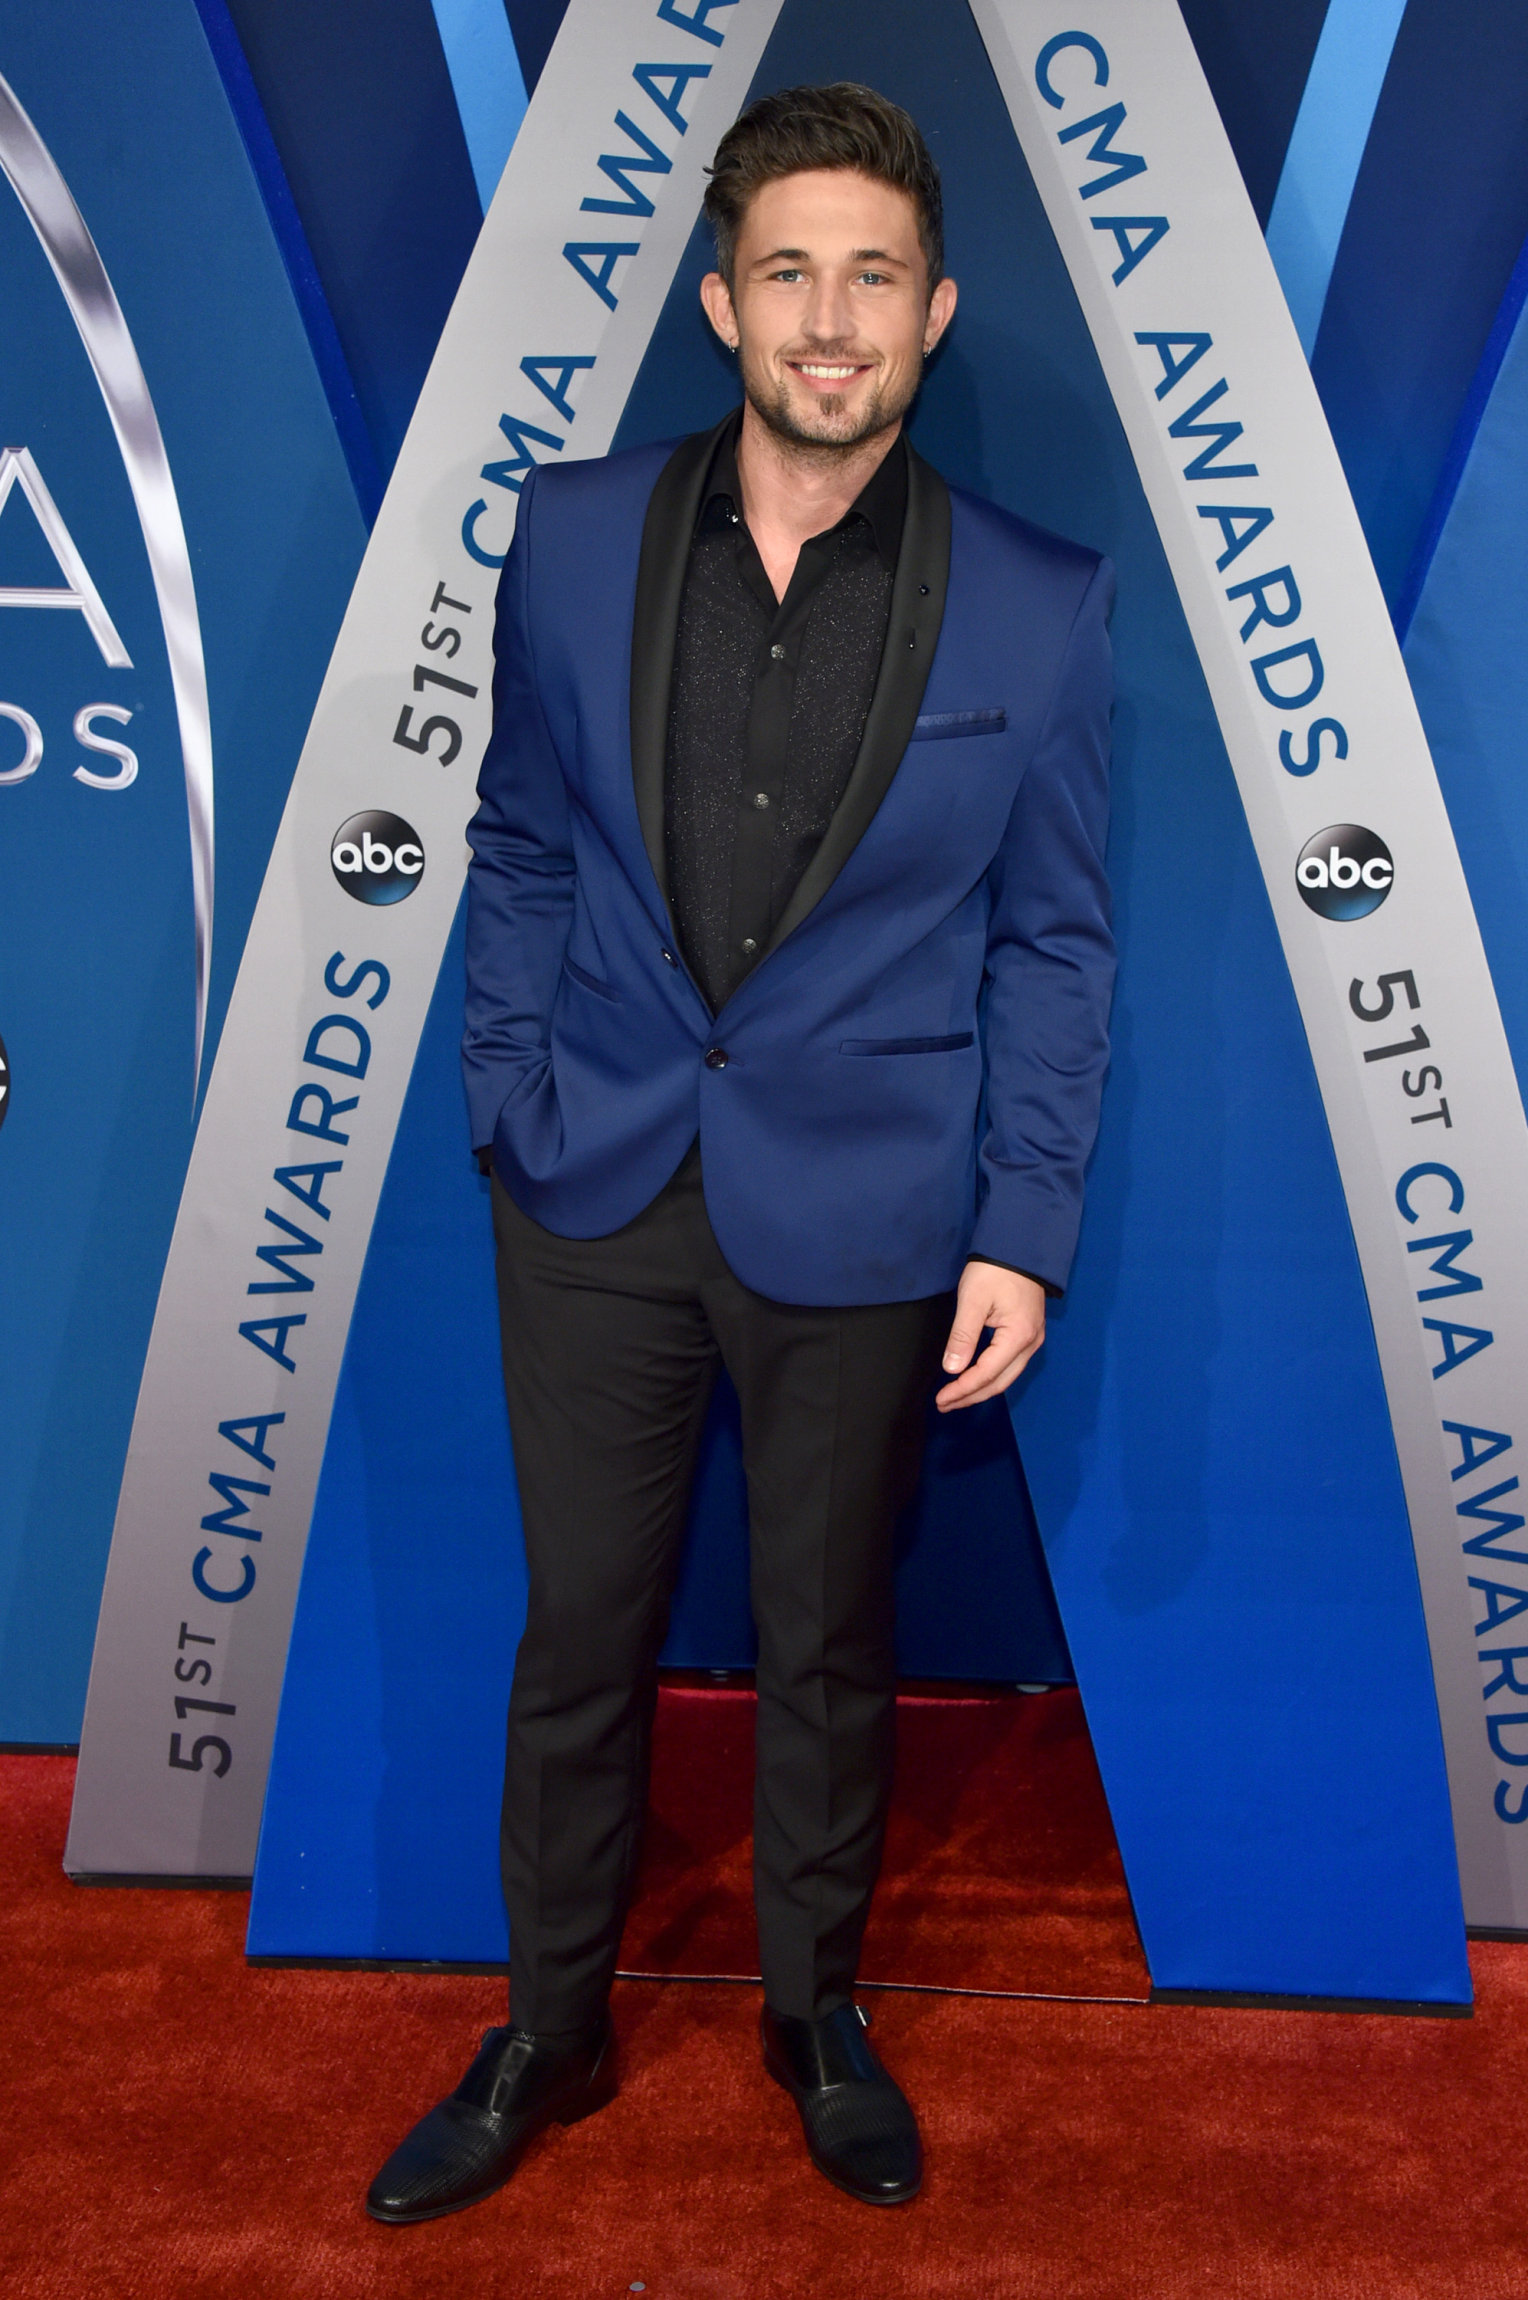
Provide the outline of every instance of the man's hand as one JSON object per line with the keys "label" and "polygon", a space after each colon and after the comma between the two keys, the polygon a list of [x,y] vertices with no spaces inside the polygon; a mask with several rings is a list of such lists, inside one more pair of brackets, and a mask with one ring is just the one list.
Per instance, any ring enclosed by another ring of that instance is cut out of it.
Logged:
{"label": "man's hand", "polygon": [[[943,1361],[944,1371],[957,1377],[936,1394],[936,1406],[943,1413],[1001,1394],[1018,1376],[1044,1341],[1046,1296],[1042,1286],[1026,1275],[974,1259],[966,1264],[960,1280],[955,1315]],[[972,1362],[983,1328],[993,1330],[988,1346]]]}

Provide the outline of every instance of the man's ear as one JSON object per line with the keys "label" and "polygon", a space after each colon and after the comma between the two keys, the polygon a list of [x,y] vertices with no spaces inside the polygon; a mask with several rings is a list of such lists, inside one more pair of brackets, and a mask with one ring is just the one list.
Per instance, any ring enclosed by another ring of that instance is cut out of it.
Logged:
{"label": "man's ear", "polygon": [[738,350],[739,331],[730,291],[725,280],[719,272],[712,271],[704,277],[700,286],[700,299],[709,322],[727,350],[734,352]]}
{"label": "man's ear", "polygon": [[958,292],[954,281],[946,277],[940,280],[931,297],[924,331],[924,351],[926,356],[931,352],[946,330],[954,314]]}

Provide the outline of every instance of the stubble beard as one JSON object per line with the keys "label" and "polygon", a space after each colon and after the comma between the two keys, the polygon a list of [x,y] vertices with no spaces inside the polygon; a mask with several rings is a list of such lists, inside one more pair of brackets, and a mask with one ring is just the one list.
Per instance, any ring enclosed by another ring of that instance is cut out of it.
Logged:
{"label": "stubble beard", "polygon": [[[831,460],[850,454],[897,425],[907,413],[915,396],[919,378],[914,373],[900,389],[887,389],[883,370],[856,419],[841,428],[809,429],[798,419],[786,381],[756,373],[746,357],[741,363],[744,394],[769,433],[789,451],[814,461]],[[831,402],[822,402],[823,415],[831,425]],[[833,353],[816,353],[816,358],[832,361]]]}

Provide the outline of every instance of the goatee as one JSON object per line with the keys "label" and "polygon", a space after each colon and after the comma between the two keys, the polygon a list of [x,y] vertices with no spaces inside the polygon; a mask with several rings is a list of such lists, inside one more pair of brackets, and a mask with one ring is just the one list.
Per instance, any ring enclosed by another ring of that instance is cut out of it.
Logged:
{"label": "goatee", "polygon": [[787,385],[756,377],[744,365],[742,379],[746,397],[769,432],[784,445],[817,458],[829,459],[853,452],[897,424],[905,416],[916,393],[918,379],[914,377],[901,392],[888,392],[879,381],[856,418],[842,428],[809,429],[796,415]]}

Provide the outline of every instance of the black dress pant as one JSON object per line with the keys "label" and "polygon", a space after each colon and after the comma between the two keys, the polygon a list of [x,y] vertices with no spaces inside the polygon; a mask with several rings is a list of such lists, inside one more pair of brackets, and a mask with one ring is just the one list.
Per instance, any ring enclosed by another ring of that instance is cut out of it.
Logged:
{"label": "black dress pant", "polygon": [[751,1598],[758,1635],[754,1887],[766,2000],[780,2014],[819,2019],[849,1999],[882,1847],[894,1745],[892,1542],[895,1519],[916,1485],[927,1403],[950,1322],[952,1296],[846,1309],[786,1307],[749,1290],[727,1267],[706,1215],[697,1147],[655,1202],[619,1233],[586,1242],[551,1235],[521,1213],[496,1178],[493,1193],[506,1388],[528,1563],[530,1601],[510,1698],[501,1848],[511,1939],[511,2016],[518,2027],[555,2039],[584,2032],[600,2014],[613,1976],[643,1820],[656,1672],[680,1555],[697,1449],[717,1368],[725,1364],[740,1398],[750,1528]]}

